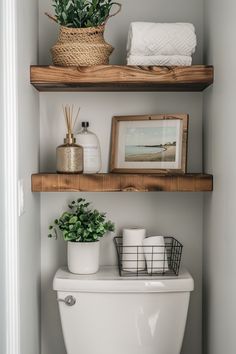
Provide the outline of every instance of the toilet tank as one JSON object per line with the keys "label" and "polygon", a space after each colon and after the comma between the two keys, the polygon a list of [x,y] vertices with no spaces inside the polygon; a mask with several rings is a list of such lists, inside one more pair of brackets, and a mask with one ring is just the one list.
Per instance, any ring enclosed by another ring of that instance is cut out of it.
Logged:
{"label": "toilet tank", "polygon": [[186,323],[190,294],[194,287],[194,283],[190,274],[185,270],[181,270],[178,277],[167,277],[125,278],[120,277],[116,268],[112,267],[103,267],[97,274],[84,276],[72,274],[65,269],[58,270],[54,278],[53,287],[57,294],[63,333],[67,354],[180,354]]}

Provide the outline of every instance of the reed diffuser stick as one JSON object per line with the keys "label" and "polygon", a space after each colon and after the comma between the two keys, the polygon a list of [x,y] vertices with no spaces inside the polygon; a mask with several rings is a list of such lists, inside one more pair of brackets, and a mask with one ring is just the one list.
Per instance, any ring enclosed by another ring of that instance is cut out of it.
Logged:
{"label": "reed diffuser stick", "polygon": [[62,105],[62,107],[64,115],[67,131],[68,135],[72,135],[74,131],[75,125],[77,121],[80,112],[80,108],[79,108],[75,117],[76,118],[73,118],[74,114],[74,105],[70,106],[71,105]]}

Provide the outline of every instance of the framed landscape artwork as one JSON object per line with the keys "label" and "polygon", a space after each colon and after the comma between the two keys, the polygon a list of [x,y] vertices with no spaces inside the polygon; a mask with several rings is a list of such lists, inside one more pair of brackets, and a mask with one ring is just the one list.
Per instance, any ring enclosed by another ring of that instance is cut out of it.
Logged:
{"label": "framed landscape artwork", "polygon": [[110,163],[110,168],[111,172],[122,173],[163,173],[168,174],[186,173],[187,165],[187,151],[188,129],[188,122],[189,118],[187,114],[176,114],[171,115],[156,115],[134,116],[119,116],[113,117],[112,126],[111,156]]}

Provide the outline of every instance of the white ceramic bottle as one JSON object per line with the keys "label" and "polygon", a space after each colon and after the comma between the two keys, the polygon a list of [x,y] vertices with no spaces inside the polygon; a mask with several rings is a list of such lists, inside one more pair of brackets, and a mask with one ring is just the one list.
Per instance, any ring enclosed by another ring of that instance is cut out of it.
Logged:
{"label": "white ceramic bottle", "polygon": [[89,174],[98,173],[101,169],[101,153],[100,144],[98,139],[96,135],[92,132],[88,130],[89,124],[89,122],[82,122],[82,129],[78,134],[76,138],[79,145],[83,147],[83,151],[84,165],[83,172]]}

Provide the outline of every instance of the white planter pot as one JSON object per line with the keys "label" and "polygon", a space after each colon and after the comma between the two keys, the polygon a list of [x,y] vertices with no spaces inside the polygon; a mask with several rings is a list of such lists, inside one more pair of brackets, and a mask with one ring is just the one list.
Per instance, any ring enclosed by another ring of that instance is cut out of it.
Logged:
{"label": "white planter pot", "polygon": [[99,268],[99,258],[100,242],[99,241],[95,242],[68,242],[67,250],[68,264],[68,268],[71,273],[78,274],[93,274],[97,272]]}

